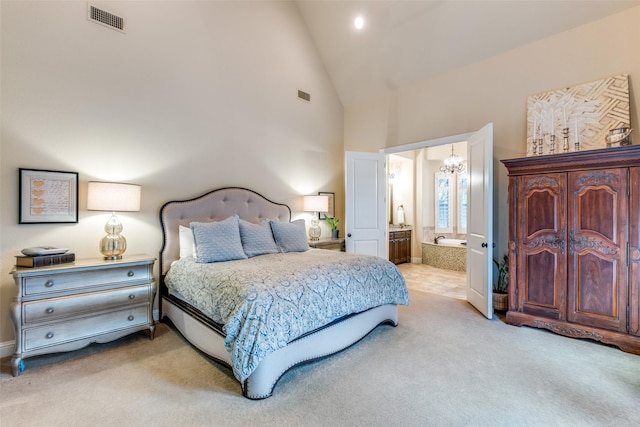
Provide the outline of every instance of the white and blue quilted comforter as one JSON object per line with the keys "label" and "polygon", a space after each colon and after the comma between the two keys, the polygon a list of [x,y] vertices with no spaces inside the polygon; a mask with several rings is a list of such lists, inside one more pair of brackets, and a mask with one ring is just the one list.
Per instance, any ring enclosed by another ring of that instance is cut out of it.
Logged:
{"label": "white and blue quilted comforter", "polygon": [[244,381],[267,355],[285,346],[292,340],[344,316],[365,311],[370,308],[386,304],[410,304],[404,278],[394,264],[382,258],[316,249],[305,251],[264,255],[242,260],[204,264],[198,264],[193,257],[181,259],[172,266],[165,279],[167,286],[222,326],[226,334],[225,345],[231,356],[233,372],[238,380]]}

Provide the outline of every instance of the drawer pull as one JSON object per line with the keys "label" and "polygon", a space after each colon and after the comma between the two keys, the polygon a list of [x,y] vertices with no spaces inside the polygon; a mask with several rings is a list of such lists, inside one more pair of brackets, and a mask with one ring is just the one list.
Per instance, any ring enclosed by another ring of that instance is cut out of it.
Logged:
{"label": "drawer pull", "polygon": [[54,313],[54,308],[50,307],[46,309],[46,313],[49,314],[50,314]]}
{"label": "drawer pull", "polygon": [[133,271],[129,271],[127,274],[128,277],[133,277],[135,273]]}
{"label": "drawer pull", "polygon": [[54,284],[53,280],[49,280],[45,283],[45,287],[49,288],[53,286]]}
{"label": "drawer pull", "polygon": [[135,295],[134,294],[130,294],[128,298],[131,300],[135,299]]}
{"label": "drawer pull", "polygon": [[54,336],[53,332],[50,332],[46,334],[46,338],[49,339],[53,338]]}
{"label": "drawer pull", "polygon": [[129,315],[128,318],[129,321],[133,321],[134,320],[134,316],[133,315]]}

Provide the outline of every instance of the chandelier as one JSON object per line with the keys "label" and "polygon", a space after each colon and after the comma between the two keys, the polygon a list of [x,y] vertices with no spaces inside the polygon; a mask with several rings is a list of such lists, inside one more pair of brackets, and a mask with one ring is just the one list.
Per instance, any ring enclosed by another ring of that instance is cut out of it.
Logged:
{"label": "chandelier", "polygon": [[452,174],[455,173],[460,173],[464,172],[466,168],[461,157],[455,154],[453,144],[451,147],[451,155],[445,159],[444,164],[440,167],[440,171],[443,172]]}

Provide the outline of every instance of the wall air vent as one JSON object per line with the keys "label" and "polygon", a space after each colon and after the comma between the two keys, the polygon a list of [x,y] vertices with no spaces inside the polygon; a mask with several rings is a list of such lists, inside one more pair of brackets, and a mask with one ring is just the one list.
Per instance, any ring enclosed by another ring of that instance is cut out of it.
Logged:
{"label": "wall air vent", "polygon": [[91,21],[115,30],[119,31],[123,33],[125,32],[124,22],[123,18],[106,11],[98,8],[88,3],[88,19]]}
{"label": "wall air vent", "polygon": [[298,98],[307,102],[310,102],[311,97],[310,94],[300,90],[298,90]]}

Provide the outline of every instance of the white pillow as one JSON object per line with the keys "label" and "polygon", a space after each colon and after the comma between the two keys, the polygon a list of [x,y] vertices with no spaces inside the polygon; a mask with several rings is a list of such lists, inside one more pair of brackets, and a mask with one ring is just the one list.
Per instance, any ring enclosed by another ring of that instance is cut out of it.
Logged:
{"label": "white pillow", "polygon": [[188,257],[192,257],[196,256],[196,249],[194,241],[193,233],[190,227],[186,227],[181,225],[179,227],[179,237],[180,255],[180,259]]}

